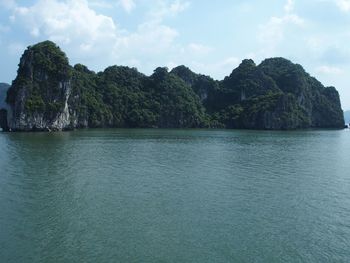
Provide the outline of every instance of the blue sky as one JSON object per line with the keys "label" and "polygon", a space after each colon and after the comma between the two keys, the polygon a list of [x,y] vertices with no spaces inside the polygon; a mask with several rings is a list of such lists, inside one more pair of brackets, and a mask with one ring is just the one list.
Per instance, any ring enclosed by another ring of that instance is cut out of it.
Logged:
{"label": "blue sky", "polygon": [[220,79],[229,74],[245,58],[253,58],[257,64],[265,58],[279,56],[285,57],[304,66],[307,71],[326,85],[333,85],[340,91],[343,108],[350,109],[350,44],[350,0],[232,0],[205,1],[200,0],[26,0],[0,0],[0,82],[11,82],[15,76],[20,56],[26,47],[47,39],[55,41],[67,54],[72,64],[83,63],[93,70],[100,71],[111,65],[126,65],[136,67],[143,73],[150,74],[158,66],[166,66],[171,68],[177,65],[185,64],[195,71]]}

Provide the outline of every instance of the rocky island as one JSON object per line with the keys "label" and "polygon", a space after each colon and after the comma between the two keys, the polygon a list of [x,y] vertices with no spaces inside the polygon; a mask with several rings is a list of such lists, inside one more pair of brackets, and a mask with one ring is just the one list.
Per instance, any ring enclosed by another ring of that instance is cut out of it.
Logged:
{"label": "rocky island", "polygon": [[151,76],[144,75],[135,68],[120,66],[110,66],[102,72],[95,73],[82,64],[71,67],[67,57],[56,44],[50,41],[45,41],[29,47],[25,51],[20,60],[17,76],[10,86],[2,84],[0,88],[0,125],[4,130],[19,131],[57,131],[70,129],[92,127],[169,128],[223,128],[280,130],[310,128],[344,128],[344,118],[338,92],[334,87],[325,87],[317,80],[309,75],[301,66],[283,58],[270,58],[257,65],[251,60],[245,60],[222,81],[215,80],[208,76],[195,73],[185,66],[176,67],[169,72],[167,68],[157,68]]}

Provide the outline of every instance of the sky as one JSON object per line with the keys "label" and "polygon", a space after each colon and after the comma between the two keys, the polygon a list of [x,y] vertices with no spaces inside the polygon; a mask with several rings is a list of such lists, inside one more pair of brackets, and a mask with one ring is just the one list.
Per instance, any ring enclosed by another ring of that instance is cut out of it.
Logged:
{"label": "sky", "polygon": [[326,86],[335,86],[340,93],[343,109],[350,110],[350,22],[350,0],[206,0],[21,0],[0,0],[0,82],[10,83],[15,77],[20,57],[27,46],[49,39],[56,42],[67,55],[71,64],[81,63],[98,72],[112,65],[124,65],[134,67],[149,76],[157,66],[165,66],[170,69],[178,65],[186,65],[196,72],[208,75],[220,80],[226,76],[246,58],[251,58],[258,64],[267,57],[284,57],[303,66],[307,72],[318,79]]}

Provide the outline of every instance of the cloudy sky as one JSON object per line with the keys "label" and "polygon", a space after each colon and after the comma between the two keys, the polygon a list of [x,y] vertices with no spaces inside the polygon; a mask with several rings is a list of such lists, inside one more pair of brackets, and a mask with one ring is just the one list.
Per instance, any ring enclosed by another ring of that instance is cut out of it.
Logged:
{"label": "cloudy sky", "polygon": [[253,58],[257,64],[267,57],[281,56],[303,65],[306,70],[325,84],[335,86],[340,92],[344,110],[350,108],[350,0],[219,0],[215,1],[197,0],[24,0],[0,0],[0,82],[11,82],[15,76],[20,56],[27,46],[48,39],[56,42],[67,54],[72,64],[81,63],[96,71],[100,71],[111,65],[126,65],[136,67],[143,73],[149,74],[158,66],[166,66],[170,68],[182,64],[189,66],[194,71],[210,75],[218,80],[229,74],[244,58]]}

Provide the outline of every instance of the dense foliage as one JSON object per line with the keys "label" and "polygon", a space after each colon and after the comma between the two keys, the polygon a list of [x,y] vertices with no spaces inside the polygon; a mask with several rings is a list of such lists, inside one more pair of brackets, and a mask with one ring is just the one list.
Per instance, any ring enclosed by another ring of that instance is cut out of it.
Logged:
{"label": "dense foliage", "polygon": [[[257,66],[252,60],[244,60],[238,68],[234,69],[230,75],[220,82],[207,76],[195,73],[185,66],[179,66],[169,72],[167,68],[158,68],[149,77],[132,68],[120,66],[109,67],[102,72],[96,73],[81,64],[71,67],[65,54],[52,42],[46,41],[27,48],[21,59],[17,76],[8,93],[7,101],[18,110],[24,110],[28,114],[41,113],[52,119],[68,104],[72,127],[167,127],[171,128],[212,127],[262,129],[289,129],[313,127],[328,127],[339,128],[345,126],[338,93],[333,87],[325,87],[314,78],[307,74],[301,66],[282,58],[267,59]],[[22,96],[22,107],[17,107]],[[68,96],[68,101],[64,99]]]}
{"label": "dense foliage", "polygon": [[92,127],[197,127],[203,126],[204,120],[204,109],[199,100],[191,88],[173,74],[168,73],[167,69],[163,68],[157,68],[151,77],[147,77],[134,68],[113,66],[108,68],[103,72],[96,74],[82,65],[75,65],[72,80],[72,95],[70,98],[71,114],[78,117],[77,122],[79,127],[87,126]]}

